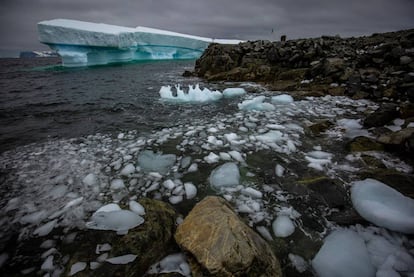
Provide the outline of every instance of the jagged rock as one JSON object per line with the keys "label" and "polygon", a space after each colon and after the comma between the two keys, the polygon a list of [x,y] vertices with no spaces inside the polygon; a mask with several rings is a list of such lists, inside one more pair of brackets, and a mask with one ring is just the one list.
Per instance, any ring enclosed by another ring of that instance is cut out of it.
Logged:
{"label": "jagged rock", "polygon": [[240,220],[225,200],[219,197],[213,196],[209,196],[197,204],[184,220],[184,221],[177,229],[175,236],[177,243],[186,251],[192,254],[201,266],[205,275],[210,276],[282,276],[280,265],[278,260],[267,243],[256,233]]}
{"label": "jagged rock", "polygon": [[63,247],[63,254],[71,256],[67,266],[66,274],[70,271],[71,266],[77,262],[94,262],[99,255],[95,251],[97,244],[109,243],[113,248],[108,252],[110,257],[114,257],[129,254],[137,255],[137,258],[132,262],[125,265],[113,265],[104,261],[100,267],[94,270],[90,270],[89,267],[75,276],[143,276],[150,266],[163,258],[171,250],[177,248],[174,242],[173,237],[175,230],[176,219],[178,216],[173,208],[167,203],[160,201],[149,199],[139,199],[140,204],[144,206],[145,210],[145,222],[141,225],[128,231],[127,235],[117,235],[116,232],[110,231],[91,230],[79,231],[75,241],[72,243]]}

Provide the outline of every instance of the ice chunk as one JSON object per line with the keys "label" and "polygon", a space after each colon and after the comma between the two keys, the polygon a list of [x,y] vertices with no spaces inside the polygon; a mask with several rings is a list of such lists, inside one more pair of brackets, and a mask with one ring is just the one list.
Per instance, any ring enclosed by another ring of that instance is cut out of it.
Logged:
{"label": "ice chunk", "polygon": [[129,176],[133,173],[135,172],[135,166],[132,164],[126,164],[128,165],[124,165],[126,166],[121,170],[120,175]]}
{"label": "ice chunk", "polygon": [[169,198],[169,202],[174,205],[175,204],[177,204],[183,201],[183,196],[179,195],[174,195],[170,197]]}
{"label": "ice chunk", "polygon": [[276,176],[281,177],[284,175],[285,169],[284,167],[279,164],[277,164],[275,168],[275,172]]}
{"label": "ice chunk", "polygon": [[371,262],[369,254],[362,238],[356,233],[350,230],[338,230],[335,231],[325,238],[323,245],[315,257],[312,261],[312,266],[320,277],[328,277],[335,276],[342,277],[353,276],[370,277],[376,275],[375,269]]}
{"label": "ice chunk", "polygon": [[414,235],[414,200],[403,195],[399,192],[383,183],[373,179],[366,179],[364,180],[354,182],[351,188],[351,199],[354,207],[363,218],[375,224],[392,230]]}
{"label": "ice chunk", "polygon": [[264,103],[264,101],[266,97],[264,96],[258,96],[252,99],[243,101],[243,102],[238,104],[238,108],[241,110],[247,110],[247,111],[251,110],[266,111],[270,111],[275,110],[275,108],[272,104],[268,103]]}
{"label": "ice chunk", "polygon": [[183,91],[179,85],[175,85],[176,92],[175,96],[170,86],[162,86],[159,92],[161,99],[177,102],[188,103],[202,103],[206,102],[215,101],[221,99],[223,96],[221,92],[216,90],[213,91],[206,88],[200,90],[199,84],[196,84],[195,87],[189,86],[187,93]]}
{"label": "ice chunk", "polygon": [[98,183],[98,179],[96,175],[92,173],[89,173],[87,176],[86,175],[82,181],[84,185],[94,187],[92,186],[96,186]]}
{"label": "ice chunk", "polygon": [[294,100],[292,96],[285,94],[281,94],[283,95],[272,96],[271,98],[271,102],[274,104],[286,104],[294,102]]}
{"label": "ice chunk", "polygon": [[115,179],[111,181],[111,185],[110,186],[111,190],[120,190],[124,188],[125,188],[125,187],[124,183],[122,179]]}
{"label": "ice chunk", "polygon": [[224,187],[235,186],[239,184],[240,176],[239,170],[236,164],[231,162],[228,162],[214,169],[211,173],[209,179],[211,186],[217,189]]}
{"label": "ice chunk", "polygon": [[137,214],[128,210],[119,210],[115,211],[103,212],[98,212],[93,214],[90,221],[86,223],[86,227],[90,229],[103,230],[110,230],[115,231],[119,234],[127,233],[128,230],[136,227],[140,225],[144,222],[143,218]]}
{"label": "ice chunk", "polygon": [[160,262],[156,264],[151,266],[150,270],[147,272],[151,275],[153,274],[157,275],[161,273],[174,273],[174,272],[178,273],[183,276],[191,276],[191,271],[184,254],[180,253],[175,253],[177,254],[172,254],[167,256],[160,261]]}
{"label": "ice chunk", "polygon": [[169,190],[173,190],[174,189],[176,185],[171,179],[168,179],[164,181],[163,184],[164,187]]}
{"label": "ice chunk", "polygon": [[118,204],[112,203],[105,205],[98,209],[95,213],[104,212],[118,211],[121,210],[121,209]]}
{"label": "ice chunk", "polygon": [[288,216],[284,215],[278,215],[277,217],[272,224],[273,231],[276,237],[287,237],[291,235],[295,231],[295,227],[292,221]]}
{"label": "ice chunk", "polygon": [[359,119],[348,119],[344,118],[346,119],[341,119],[337,121],[337,125],[342,128],[345,129],[345,136],[349,138],[354,138],[358,136],[367,136],[369,135],[368,131],[363,129]]}
{"label": "ice chunk", "polygon": [[20,223],[25,224],[38,224],[42,221],[47,218],[47,212],[43,210],[28,214],[20,218]]}
{"label": "ice chunk", "polygon": [[125,255],[110,258],[106,259],[106,262],[113,264],[127,264],[132,262],[136,259],[137,255],[129,254]]}
{"label": "ice chunk", "polygon": [[139,203],[133,200],[132,200],[130,201],[129,202],[129,206],[130,210],[142,216],[145,215],[145,208]]}
{"label": "ice chunk", "polygon": [[41,266],[41,270],[45,271],[50,272],[54,270],[54,257],[55,256],[51,255],[49,256],[48,256],[44,262],[43,262]]}
{"label": "ice chunk", "polygon": [[256,139],[266,144],[271,143],[276,143],[282,140],[283,136],[283,133],[277,130],[272,130],[264,134],[256,136]]}
{"label": "ice chunk", "polygon": [[78,273],[78,272],[82,271],[86,268],[87,264],[86,262],[78,262],[74,264],[71,267],[70,271],[69,276],[72,276]]}
{"label": "ice chunk", "polygon": [[196,186],[193,183],[189,182],[185,182],[184,185],[186,196],[187,199],[191,199],[195,197],[197,194],[197,190]]}
{"label": "ice chunk", "polygon": [[260,234],[262,237],[269,241],[272,241],[273,239],[270,233],[266,227],[264,226],[257,226],[256,229]]}
{"label": "ice chunk", "polygon": [[162,174],[166,174],[175,163],[177,157],[173,154],[169,154],[155,153],[154,152],[149,150],[145,150],[138,155],[138,161],[139,165],[143,171],[148,172],[155,171],[153,172],[158,172]]}
{"label": "ice chunk", "polygon": [[219,161],[220,157],[214,153],[212,152],[210,152],[209,155],[204,157],[204,161],[205,161],[210,164],[215,163],[217,163]]}
{"label": "ice chunk", "polygon": [[245,195],[249,196],[253,198],[262,198],[263,196],[263,194],[259,191],[250,187],[243,189],[241,192]]}
{"label": "ice chunk", "polygon": [[100,254],[102,252],[106,252],[111,250],[112,248],[112,247],[109,243],[105,243],[103,244],[97,244],[95,251],[96,254]]}
{"label": "ice chunk", "polygon": [[241,163],[245,163],[244,159],[243,158],[241,153],[237,151],[233,150],[231,151],[229,151],[228,154],[235,160]]}
{"label": "ice chunk", "polygon": [[53,220],[41,226],[34,230],[33,234],[36,235],[41,236],[45,236],[49,234],[54,228],[57,224],[57,220]]}
{"label": "ice chunk", "polygon": [[289,253],[288,256],[289,259],[292,264],[296,269],[298,272],[302,273],[306,271],[308,267],[308,265],[306,261],[300,256]]}
{"label": "ice chunk", "polygon": [[198,170],[198,166],[197,163],[193,163],[193,165],[192,163],[188,169],[188,172],[194,172]]}
{"label": "ice chunk", "polygon": [[246,94],[246,91],[242,88],[226,88],[223,92],[223,96],[226,98],[228,98],[240,96]]}

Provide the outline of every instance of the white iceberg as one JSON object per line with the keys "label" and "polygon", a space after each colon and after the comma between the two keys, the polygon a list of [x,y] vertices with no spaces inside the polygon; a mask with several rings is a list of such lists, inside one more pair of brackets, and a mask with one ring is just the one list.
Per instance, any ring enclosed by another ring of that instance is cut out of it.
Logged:
{"label": "white iceberg", "polygon": [[222,187],[230,187],[239,185],[240,177],[240,173],[238,168],[236,164],[231,162],[229,162],[220,166],[213,170],[209,178],[210,183],[213,188],[219,189]]}
{"label": "white iceberg", "polygon": [[52,20],[42,21],[37,24],[40,42],[44,43],[57,52],[62,58],[62,62],[64,66],[80,66],[99,65],[117,62],[125,62],[137,60],[172,59],[194,59],[200,57],[203,52],[210,43],[236,44],[242,41],[238,40],[215,39],[183,34],[179,33],[145,27],[141,27],[131,28],[99,23],[86,22],[82,21],[65,19],[54,19]]}
{"label": "white iceberg", "polygon": [[354,182],[351,191],[351,199],[354,207],[362,217],[378,226],[384,227],[392,230],[414,235],[414,200],[403,195],[394,189],[374,179],[364,179],[366,180]]}
{"label": "white iceberg", "polygon": [[166,174],[175,163],[176,161],[176,155],[172,154],[168,154],[154,153],[155,152],[149,150],[145,150],[138,155],[138,163],[142,170],[146,172],[157,172],[162,174]]}

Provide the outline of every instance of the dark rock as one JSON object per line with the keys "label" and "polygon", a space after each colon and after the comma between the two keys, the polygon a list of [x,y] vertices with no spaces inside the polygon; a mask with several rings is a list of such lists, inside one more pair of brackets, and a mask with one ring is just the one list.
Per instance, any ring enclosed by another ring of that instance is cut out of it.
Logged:
{"label": "dark rock", "polygon": [[62,249],[64,255],[69,255],[70,259],[68,263],[66,272],[68,273],[73,264],[80,261],[87,262],[95,261],[99,255],[94,252],[97,244],[109,243],[113,248],[109,251],[109,257],[114,257],[129,254],[137,255],[137,259],[133,262],[126,265],[114,265],[104,262],[97,270],[92,270],[86,269],[75,276],[142,276],[148,269],[153,264],[160,260],[171,251],[176,251],[177,246],[174,242],[173,237],[175,230],[177,214],[169,204],[160,201],[149,199],[140,199],[139,202],[144,206],[146,213],[144,217],[145,221],[143,224],[133,229],[129,230],[128,234],[121,236],[112,231],[87,230],[83,231],[79,231],[74,243],[67,245]]}
{"label": "dark rock", "polygon": [[333,126],[333,123],[329,120],[322,120],[309,126],[309,128],[312,132],[313,134],[318,135]]}
{"label": "dark rock", "polygon": [[350,226],[351,225],[362,224],[366,223],[365,219],[364,219],[352,208],[351,208],[344,210],[340,211],[336,211],[327,216],[327,219],[340,225]]}
{"label": "dark rock", "polygon": [[334,208],[343,207],[347,204],[346,191],[342,185],[336,181],[323,176],[321,177],[313,178],[301,180],[297,183],[304,185],[311,190],[315,192],[321,196],[330,208]]}
{"label": "dark rock", "polygon": [[194,76],[194,72],[193,72],[186,70],[185,70],[182,75],[184,77],[193,77]]}
{"label": "dark rock", "polygon": [[384,146],[373,139],[366,137],[362,136],[360,136],[355,138],[347,144],[347,147],[350,152],[354,152],[373,151],[382,151],[384,150]]}
{"label": "dark rock", "polygon": [[380,106],[377,110],[366,117],[364,121],[364,126],[368,128],[382,126],[387,124],[399,116],[399,114],[397,110],[397,105],[389,103],[385,103]]}

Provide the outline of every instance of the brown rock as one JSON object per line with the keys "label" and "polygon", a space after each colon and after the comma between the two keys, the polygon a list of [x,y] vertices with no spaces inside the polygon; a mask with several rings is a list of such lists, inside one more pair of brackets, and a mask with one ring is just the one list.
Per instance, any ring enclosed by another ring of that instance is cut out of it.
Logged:
{"label": "brown rock", "polygon": [[256,233],[240,220],[225,200],[219,197],[213,196],[209,196],[196,205],[178,228],[175,237],[177,243],[185,250],[191,253],[202,267],[207,276],[282,276],[280,265],[278,260],[267,243]]}
{"label": "brown rock", "polygon": [[401,145],[414,134],[414,128],[409,127],[411,128],[406,128],[396,132],[388,134],[385,134],[379,137],[378,140],[380,143],[392,145]]}

